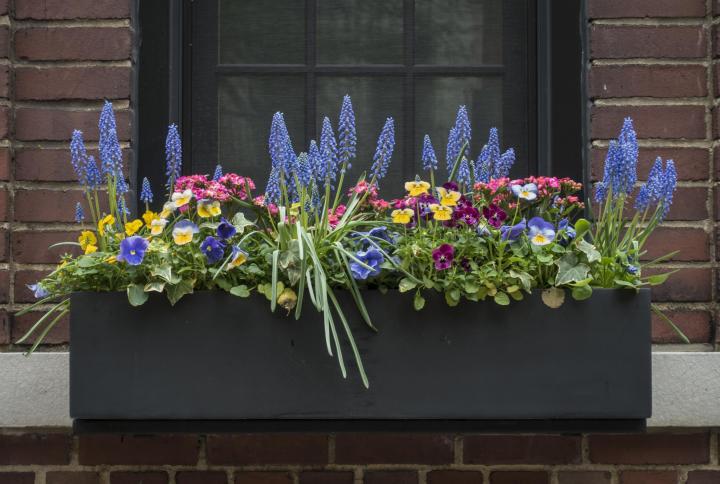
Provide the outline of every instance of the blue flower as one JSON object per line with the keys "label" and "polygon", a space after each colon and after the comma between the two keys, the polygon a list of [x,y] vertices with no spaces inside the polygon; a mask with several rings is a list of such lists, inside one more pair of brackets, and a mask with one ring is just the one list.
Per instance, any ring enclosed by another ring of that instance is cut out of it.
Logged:
{"label": "blue flower", "polygon": [[116,260],[126,262],[130,265],[136,266],[142,263],[146,251],[150,243],[145,238],[138,236],[132,236],[122,240],[120,244],[120,250]]}
{"label": "blue flower", "polygon": [[484,145],[475,163],[474,170],[474,176],[476,181],[486,183],[490,181],[492,173],[491,172],[492,168],[490,158],[490,151],[487,145]]}
{"label": "blue flower", "polygon": [[356,258],[366,265],[362,265],[356,262],[351,262],[350,269],[352,274],[355,279],[364,280],[371,276],[375,276],[379,275],[381,270],[380,265],[384,262],[384,258],[381,252],[375,248],[370,248],[365,251],[360,251],[355,254]]}
{"label": "blue flower", "polygon": [[112,103],[105,101],[104,105],[101,112],[99,122],[99,139],[98,146],[101,163],[101,168],[103,175],[108,175],[121,177],[123,173],[122,162],[122,153],[117,134],[117,128]]}
{"label": "blue flower", "polygon": [[483,237],[491,235],[491,232],[488,227],[485,223],[480,223],[477,227],[476,231],[478,235],[478,236]]}
{"label": "blue flower", "polygon": [[220,179],[223,175],[223,170],[221,165],[217,164],[215,168],[212,180],[215,181],[219,181]]}
{"label": "blue flower", "polygon": [[673,160],[667,160],[665,171],[663,175],[661,207],[661,211],[660,220],[664,220],[668,213],[672,204],[674,192],[676,188],[677,180],[677,175]]}
{"label": "blue flower", "polygon": [[637,266],[631,265],[627,265],[626,268],[626,272],[632,275],[636,275],[639,271],[639,269]]}
{"label": "blue flower", "polygon": [[75,209],[75,221],[78,223],[82,223],[85,218],[84,213],[81,202],[77,202]]}
{"label": "blue flower", "polygon": [[604,167],[604,174],[601,186],[597,187],[594,200],[600,204],[606,197],[608,193],[612,193],[613,198],[630,194],[637,180],[638,143],[631,118],[625,118],[618,140],[610,141]]}
{"label": "blue flower", "polygon": [[166,174],[168,178],[167,186],[172,190],[175,180],[181,176],[182,166],[182,145],[177,125],[173,123],[168,128],[165,147],[166,159]]}
{"label": "blue flower", "polygon": [[501,155],[499,160],[495,166],[492,178],[496,179],[508,177],[511,169],[515,162],[515,152],[513,148],[510,148]]}
{"label": "blue flower", "polygon": [[466,185],[470,185],[472,181],[471,182],[471,177],[470,170],[467,158],[463,157],[460,163],[457,173],[457,178],[458,182]]}
{"label": "blue flower", "polygon": [[147,177],[143,177],[140,199],[141,201],[147,204],[152,203],[153,199],[153,195],[150,183]]}
{"label": "blue flower", "polygon": [[422,154],[421,158],[423,163],[423,169],[427,171],[428,170],[437,170],[438,166],[438,161],[433,147],[429,135],[424,135]]}
{"label": "blue flower", "polygon": [[373,157],[373,163],[371,171],[377,181],[385,177],[391,160],[395,144],[394,121],[392,117],[388,117],[384,125],[378,138],[376,151]]}
{"label": "blue flower", "polygon": [[200,246],[201,251],[204,253],[208,261],[208,263],[213,264],[221,260],[224,254],[225,244],[216,238],[212,236],[207,236]]}
{"label": "blue flower", "polygon": [[558,232],[561,232],[567,240],[572,240],[576,237],[576,233],[575,228],[571,226],[567,217],[561,219],[558,225]]}
{"label": "blue flower", "polygon": [[237,230],[225,217],[222,217],[220,223],[217,228],[217,235],[222,239],[228,239],[232,237],[236,234]]}
{"label": "blue flower", "polygon": [[313,177],[316,183],[314,184],[324,185],[325,181],[325,174],[319,149],[315,140],[311,140],[308,151],[308,163]]}
{"label": "blue flower", "polygon": [[512,185],[511,189],[514,195],[519,198],[529,201],[534,201],[537,197],[537,185],[534,183],[530,183],[523,185]]}
{"label": "blue flower", "polygon": [[287,127],[284,120],[283,113],[277,111],[273,116],[268,144],[270,157],[271,158],[272,168],[278,172],[278,177],[282,176],[286,179],[289,172],[288,146],[293,151]]}
{"label": "blue flower", "polygon": [[324,117],[323,121],[319,148],[320,160],[320,166],[319,171],[322,175],[322,185],[330,185],[330,182],[335,180],[338,163],[337,152],[337,143],[333,131],[332,125],[328,117]]}
{"label": "blue flower", "polygon": [[500,227],[501,235],[502,240],[507,240],[514,241],[518,239],[527,228],[527,224],[524,219],[520,222],[512,226],[504,225]]}
{"label": "blue flower", "polygon": [[49,292],[40,284],[42,283],[35,283],[37,284],[33,284],[27,285],[28,289],[30,289],[33,293],[35,298],[38,299],[42,299],[48,296],[49,296]]}
{"label": "blue flower", "polygon": [[396,244],[396,237],[392,234],[390,234],[386,226],[377,226],[366,232],[358,232],[356,235],[360,237],[363,244],[363,248],[366,249],[370,247],[377,247],[377,239],[383,240],[391,244]]}
{"label": "blue flower", "polygon": [[84,143],[82,131],[74,130],[72,136],[70,145],[71,163],[74,171],[80,184],[84,186],[88,185],[87,161],[88,157]]}
{"label": "blue flower", "polygon": [[529,232],[528,237],[533,245],[542,246],[549,244],[554,240],[556,233],[553,224],[546,221],[541,217],[534,217],[528,222]]}
{"label": "blue flower", "polygon": [[460,146],[458,146],[457,131],[454,125],[450,130],[448,136],[448,140],[446,150],[446,166],[448,173],[451,173],[457,160]]}
{"label": "blue flower", "polygon": [[312,169],[311,168],[309,159],[308,154],[303,152],[297,158],[296,169],[296,173],[301,186],[305,187],[309,187],[313,177]]}
{"label": "blue flower", "polygon": [[87,187],[92,190],[97,189],[103,182],[102,176],[100,172],[97,164],[93,156],[89,156],[86,160],[85,168],[87,176]]}
{"label": "blue flower", "polygon": [[345,94],[343,100],[339,117],[338,132],[339,143],[338,150],[339,163],[346,164],[347,169],[351,168],[350,160],[356,156],[356,143],[357,139],[356,135],[355,118],[350,96]]}
{"label": "blue flower", "polygon": [[278,171],[277,169],[273,168],[271,171],[267,184],[265,193],[265,197],[268,202],[277,203],[279,202],[281,194]]}

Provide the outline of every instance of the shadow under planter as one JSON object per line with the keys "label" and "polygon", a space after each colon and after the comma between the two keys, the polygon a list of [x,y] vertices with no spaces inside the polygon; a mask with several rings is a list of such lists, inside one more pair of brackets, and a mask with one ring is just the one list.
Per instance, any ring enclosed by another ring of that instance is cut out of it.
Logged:
{"label": "shadow under planter", "polygon": [[504,308],[492,302],[464,302],[451,309],[440,294],[428,294],[425,308],[417,313],[412,306],[412,294],[364,292],[364,300],[379,333],[365,327],[349,294],[340,294],[370,381],[369,390],[362,385],[347,344],[343,352],[348,370],[348,380],[342,379],[336,358],[327,354],[322,317],[307,301],[299,321],[280,310],[273,314],[265,297],[239,298],[220,291],[194,293],[172,306],[159,294],[140,307],[129,306],[125,293],[76,293],[71,300],[70,412],[78,432],[342,431],[346,430],[421,431],[538,431],[549,432],[622,431],[642,429],[651,413],[650,292],[644,289],[637,292],[626,290],[596,290],[590,300],[574,301],[569,296],[558,310],[544,306],[538,291]]}

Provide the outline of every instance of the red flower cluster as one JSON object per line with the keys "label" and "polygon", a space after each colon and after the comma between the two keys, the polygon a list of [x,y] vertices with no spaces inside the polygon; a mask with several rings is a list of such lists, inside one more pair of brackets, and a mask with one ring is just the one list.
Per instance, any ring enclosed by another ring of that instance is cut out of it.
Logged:
{"label": "red flower cluster", "polygon": [[177,179],[175,184],[174,191],[179,192],[189,189],[191,190],[196,199],[216,200],[221,202],[225,202],[235,198],[242,200],[248,199],[250,195],[248,192],[255,189],[255,185],[252,179],[232,173],[228,173],[216,181],[210,179],[205,175],[196,175],[184,176]]}
{"label": "red flower cluster", "polygon": [[365,181],[362,180],[348,190],[348,196],[351,197],[355,195],[361,196],[367,193],[364,203],[368,205],[378,212],[382,212],[388,209],[391,205],[385,200],[378,197],[378,189],[377,185],[372,185]]}

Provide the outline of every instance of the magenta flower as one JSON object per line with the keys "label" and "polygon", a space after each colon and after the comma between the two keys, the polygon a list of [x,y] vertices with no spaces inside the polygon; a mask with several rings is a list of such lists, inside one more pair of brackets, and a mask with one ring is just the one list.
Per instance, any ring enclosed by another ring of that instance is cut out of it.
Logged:
{"label": "magenta flower", "polygon": [[507,218],[507,213],[500,208],[496,205],[490,205],[483,208],[482,212],[484,217],[492,227],[496,228],[501,227],[503,223]]}
{"label": "magenta flower", "polygon": [[454,247],[449,244],[443,244],[432,251],[432,256],[435,262],[435,266],[436,270],[444,270],[449,269],[452,265],[454,257]]}
{"label": "magenta flower", "polygon": [[479,210],[473,206],[469,203],[465,203],[461,205],[459,204],[455,211],[453,213],[453,222],[461,222],[465,223],[469,227],[473,227],[477,225],[480,214]]}

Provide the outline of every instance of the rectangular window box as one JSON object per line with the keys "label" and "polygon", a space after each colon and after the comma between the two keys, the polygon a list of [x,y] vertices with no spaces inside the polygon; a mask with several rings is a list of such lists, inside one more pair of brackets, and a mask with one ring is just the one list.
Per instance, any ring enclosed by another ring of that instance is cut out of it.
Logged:
{"label": "rectangular window box", "polygon": [[[579,302],[567,297],[561,308],[551,309],[542,302],[539,291],[505,308],[491,302],[465,303],[450,309],[439,294],[430,294],[424,311],[413,311],[411,294],[365,292],[366,304],[380,333],[369,331],[354,309],[347,311],[371,385],[365,390],[346,346],[347,381],[341,377],[336,359],[327,354],[321,316],[308,304],[299,320],[269,311],[269,304],[261,295],[243,299],[221,292],[200,292],[184,298],[173,308],[163,297],[153,297],[140,308],[130,307],[124,293],[79,293],[72,296],[70,384],[70,412],[78,430],[182,430],[329,430],[415,429],[589,430],[641,429],[651,413],[650,291],[596,290],[590,299]],[[344,307],[354,307],[350,295],[342,294]]]}

